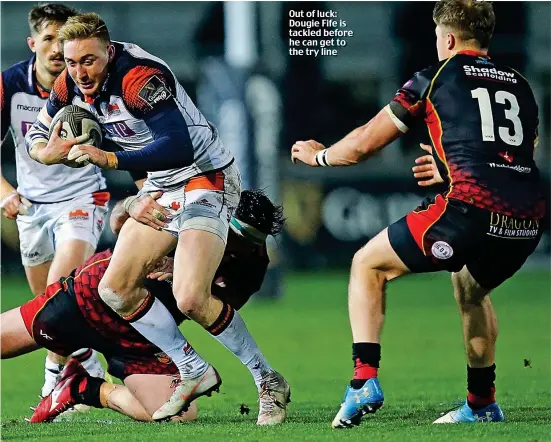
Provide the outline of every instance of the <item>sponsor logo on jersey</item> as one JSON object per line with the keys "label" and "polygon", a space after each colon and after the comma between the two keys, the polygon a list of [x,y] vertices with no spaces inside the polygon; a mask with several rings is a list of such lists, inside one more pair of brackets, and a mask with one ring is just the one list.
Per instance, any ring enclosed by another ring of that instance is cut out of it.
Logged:
{"label": "sponsor logo on jersey", "polygon": [[174,210],[179,210],[181,206],[181,203],[179,202],[173,201],[172,203],[171,201],[170,208]]}
{"label": "sponsor logo on jersey", "polygon": [[29,111],[30,112],[37,113],[41,111],[42,107],[36,106],[31,106],[22,104],[18,104],[17,106],[17,110]]}
{"label": "sponsor logo on jersey", "polygon": [[74,211],[69,212],[69,219],[74,220],[80,219],[81,220],[85,220],[89,218],[89,213],[84,211],[81,209],[77,209]]}
{"label": "sponsor logo on jersey", "polygon": [[123,138],[127,138],[135,136],[136,134],[127,124],[125,121],[118,121],[120,122],[108,123],[103,124],[103,128],[107,131],[106,132],[113,136],[117,136]]}
{"label": "sponsor logo on jersey", "polygon": [[22,252],[22,254],[25,258],[30,259],[32,259],[40,257],[42,255],[38,252]]}
{"label": "sponsor logo on jersey", "polygon": [[215,205],[209,202],[206,198],[202,198],[201,200],[195,201],[189,204],[203,205],[201,206],[203,206],[211,208],[215,207]]}
{"label": "sponsor logo on jersey", "polygon": [[467,65],[463,65],[464,73],[469,77],[485,78],[490,79],[496,80],[504,82],[517,83],[514,72],[504,71],[498,70],[494,67],[490,68],[482,67],[484,68]]}
{"label": "sponsor logo on jersey", "polygon": [[453,249],[447,242],[443,241],[436,241],[431,248],[432,255],[438,259],[445,260],[451,258],[453,255]]}
{"label": "sponsor logo on jersey", "polygon": [[508,153],[509,152],[499,152],[498,155],[503,158],[506,162],[510,164],[513,162],[514,158],[514,156],[513,155]]}
{"label": "sponsor logo on jersey", "polygon": [[32,122],[22,121],[21,124],[21,129],[23,137],[27,134],[28,130],[32,127],[33,123]]}
{"label": "sponsor logo on jersey", "polygon": [[192,346],[188,343],[187,342],[183,348],[184,353],[187,355],[189,355],[193,350]]}
{"label": "sponsor logo on jersey", "polygon": [[168,99],[171,95],[165,84],[156,76],[152,76],[144,86],[140,90],[138,93],[138,96],[149,105],[152,106],[157,103],[164,100]]}
{"label": "sponsor logo on jersey", "polygon": [[504,238],[533,238],[538,235],[540,227],[540,222],[536,219],[525,219],[515,218],[510,216],[492,212],[490,216],[488,235]]}
{"label": "sponsor logo on jersey", "polygon": [[528,167],[516,165],[514,166],[508,164],[490,163],[487,164],[492,168],[505,168],[514,170],[521,173],[530,173],[532,168]]}

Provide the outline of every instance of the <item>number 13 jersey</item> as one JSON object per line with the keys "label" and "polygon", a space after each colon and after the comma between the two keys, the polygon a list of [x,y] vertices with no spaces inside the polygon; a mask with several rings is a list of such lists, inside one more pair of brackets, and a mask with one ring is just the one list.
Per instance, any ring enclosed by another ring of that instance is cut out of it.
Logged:
{"label": "number 13 jersey", "polygon": [[400,129],[405,132],[415,119],[422,117],[427,126],[440,173],[450,183],[446,198],[454,198],[490,211],[518,217],[544,217],[545,209],[539,171],[533,159],[538,140],[538,108],[532,91],[526,79],[512,68],[494,63],[488,56],[472,51],[463,51],[414,75],[398,92],[387,108],[391,116]]}

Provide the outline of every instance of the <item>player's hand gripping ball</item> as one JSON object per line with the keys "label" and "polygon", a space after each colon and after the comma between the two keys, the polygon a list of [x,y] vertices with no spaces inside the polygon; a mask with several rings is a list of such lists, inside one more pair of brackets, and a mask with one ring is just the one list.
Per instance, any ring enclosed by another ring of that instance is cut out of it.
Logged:
{"label": "player's hand gripping ball", "polygon": [[65,164],[72,167],[82,167],[89,164],[89,158],[85,155],[75,155],[75,153],[83,143],[100,148],[102,141],[102,133],[101,128],[95,116],[87,110],[76,105],[70,105],[61,109],[54,117],[50,126],[50,139],[54,134],[57,124],[61,121],[61,127],[58,134],[61,139],[78,139],[80,142],[72,147]]}

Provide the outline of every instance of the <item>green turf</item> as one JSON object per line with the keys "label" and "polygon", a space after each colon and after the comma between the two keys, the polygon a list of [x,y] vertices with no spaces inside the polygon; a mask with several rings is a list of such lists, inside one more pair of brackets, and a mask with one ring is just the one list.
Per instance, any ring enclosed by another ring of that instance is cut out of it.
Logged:
{"label": "green turf", "polygon": [[[465,368],[459,320],[450,290],[448,275],[443,274],[408,278],[391,285],[389,290],[387,323],[383,337],[383,357],[380,377],[386,396],[385,407],[374,416],[367,418],[361,427],[344,431],[334,431],[329,427],[351,373],[350,338],[346,302],[346,274],[296,274],[286,279],[286,297],[279,303],[254,303],[243,310],[243,317],[273,366],[286,376],[292,387],[292,399],[287,423],[276,428],[259,428],[254,425],[257,408],[254,384],[246,369],[227,351],[194,324],[187,324],[183,329],[198,351],[218,368],[225,382],[220,395],[199,399],[199,420],[185,424],[140,424],[107,410],[97,410],[74,419],[71,423],[28,425],[22,419],[30,414],[28,407],[34,403],[42,381],[43,352],[2,362],[2,440],[76,441],[187,440],[233,441],[412,440],[466,440],[551,440],[550,273],[521,273],[498,290],[493,297],[500,322],[500,336],[497,353],[497,396],[506,414],[507,423],[452,426],[434,426],[430,423],[448,406],[439,403],[454,401],[465,396]],[[30,295],[24,281],[4,278],[1,309],[13,308]],[[250,407],[251,415],[241,415],[238,408],[243,403]],[[531,368],[524,368],[524,358],[531,361]]]}

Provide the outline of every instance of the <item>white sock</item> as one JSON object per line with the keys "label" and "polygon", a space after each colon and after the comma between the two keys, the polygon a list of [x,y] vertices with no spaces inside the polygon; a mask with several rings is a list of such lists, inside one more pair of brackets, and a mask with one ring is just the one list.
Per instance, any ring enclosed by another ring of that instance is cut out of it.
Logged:
{"label": "white sock", "polygon": [[152,304],[146,313],[142,315],[136,320],[129,321],[130,325],[134,328],[147,339],[166,353],[178,367],[182,379],[190,379],[203,375],[208,367],[208,363],[203,360],[186,340],[179,329],[173,317],[163,303],[155,298]]}
{"label": "white sock", "polygon": [[44,384],[41,391],[41,396],[44,397],[48,396],[53,390],[56,384],[58,375],[63,369],[64,365],[56,363],[50,360],[48,356],[46,356],[45,365],[45,369]]}
{"label": "white sock", "polygon": [[[233,313],[233,317],[222,332],[215,334],[210,334],[235,355],[243,364],[247,366],[253,377],[258,389],[260,389],[260,384],[273,369],[269,364],[257,345],[238,312],[232,309]],[[221,316],[225,315],[224,311],[227,307],[225,304]]]}

